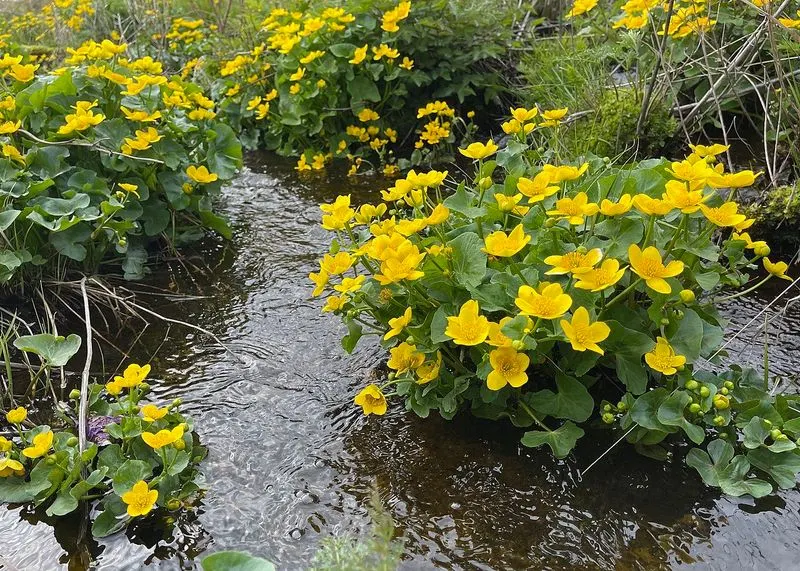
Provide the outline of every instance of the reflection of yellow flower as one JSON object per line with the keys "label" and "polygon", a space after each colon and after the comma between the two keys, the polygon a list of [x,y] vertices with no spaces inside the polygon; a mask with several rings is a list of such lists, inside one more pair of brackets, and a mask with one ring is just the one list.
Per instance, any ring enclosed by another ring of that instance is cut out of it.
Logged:
{"label": "reflection of yellow flower", "polygon": [[387,404],[386,399],[378,386],[374,384],[370,384],[361,391],[354,399],[355,404],[362,407],[364,415],[375,414],[380,416],[385,414],[387,410]]}
{"label": "reflection of yellow flower", "polygon": [[608,325],[600,320],[591,324],[589,313],[585,307],[579,307],[574,313],[571,321],[561,320],[560,324],[565,335],[570,342],[573,350],[582,352],[588,350],[604,355],[603,349],[599,347],[598,343],[605,340],[610,335],[610,329]]}
{"label": "reflection of yellow flower", "polygon": [[663,263],[661,254],[655,247],[651,246],[642,251],[638,245],[631,244],[628,251],[632,271],[646,281],[647,286],[659,293],[668,294],[672,291],[670,285],[666,282],[665,278],[675,277],[684,271],[684,263],[679,260],[674,260],[670,262],[665,266]]}
{"label": "reflection of yellow flower", "polygon": [[560,284],[556,283],[541,282],[538,291],[532,287],[527,285],[520,286],[515,303],[523,314],[544,319],[554,319],[561,316],[568,311],[572,304],[572,299],[568,294],[564,293]]}
{"label": "reflection of yellow flower", "polygon": [[645,360],[649,367],[666,375],[674,375],[677,371],[677,367],[683,366],[686,361],[686,356],[678,355],[666,339],[658,336],[656,345],[651,352],[645,354]]}
{"label": "reflection of yellow flower", "polygon": [[554,267],[544,273],[547,275],[562,275],[570,273],[577,274],[585,273],[592,269],[602,258],[602,252],[598,247],[588,251],[588,252],[577,250],[561,255],[552,255],[545,258],[543,262]]}
{"label": "reflection of yellow flower", "polygon": [[519,224],[508,234],[502,231],[497,231],[486,236],[483,251],[493,256],[500,257],[508,257],[513,256],[522,250],[531,240],[531,236],[525,234],[522,224]]}
{"label": "reflection of yellow flower", "polygon": [[459,152],[466,157],[476,160],[480,160],[492,155],[492,154],[496,153],[499,148],[492,140],[488,140],[486,144],[476,142],[471,144],[465,149],[459,148]]}
{"label": "reflection of yellow flower", "polygon": [[788,264],[782,261],[778,262],[771,262],[767,256],[763,260],[764,267],[768,273],[779,278],[791,281],[792,279],[785,273],[788,269]]}
{"label": "reflection of yellow flower", "polygon": [[529,357],[524,353],[517,352],[513,347],[501,347],[490,352],[489,358],[492,369],[487,378],[487,385],[490,390],[500,390],[508,384],[515,388],[521,387],[529,380],[526,371],[530,363]]}
{"label": "reflection of yellow flower", "polygon": [[489,322],[487,318],[479,314],[479,305],[477,301],[473,300],[469,300],[461,306],[458,316],[451,316],[447,317],[447,326],[444,334],[453,339],[453,342],[459,345],[472,346],[477,345],[484,342],[488,336],[489,332]]}
{"label": "reflection of yellow flower", "polygon": [[134,517],[146,515],[153,509],[158,497],[158,491],[149,489],[147,482],[143,481],[139,481],[127,492],[121,495],[121,499],[127,506],[127,513],[130,517]]}
{"label": "reflection of yellow flower", "polygon": [[390,330],[384,335],[383,339],[386,340],[390,339],[400,334],[405,327],[408,326],[412,318],[412,308],[408,307],[400,317],[389,319],[389,324]]}
{"label": "reflection of yellow flower", "polygon": [[159,449],[165,446],[167,446],[183,438],[184,432],[184,424],[179,424],[179,425],[170,430],[166,429],[158,431],[157,433],[143,432],[141,436],[145,443],[153,449]]}
{"label": "reflection of yellow flower", "polygon": [[22,453],[25,457],[33,459],[38,458],[47,454],[52,446],[54,435],[50,429],[33,437],[33,441],[31,446],[23,449]]}

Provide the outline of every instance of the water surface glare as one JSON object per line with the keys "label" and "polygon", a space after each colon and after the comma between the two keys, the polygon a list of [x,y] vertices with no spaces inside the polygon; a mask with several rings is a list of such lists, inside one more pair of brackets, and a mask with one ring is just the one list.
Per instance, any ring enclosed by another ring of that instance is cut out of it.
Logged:
{"label": "water surface glare", "polygon": [[[202,248],[213,263],[189,257],[183,269],[153,275],[148,282],[180,292],[208,296],[201,301],[160,303],[158,311],[213,330],[242,361],[237,360],[203,335],[175,327],[153,361],[155,400],[182,398],[211,454],[202,466],[209,491],[197,513],[180,516],[173,526],[136,525],[126,534],[102,540],[76,541],[77,517],[55,524],[30,508],[0,509],[0,565],[23,571],[88,568],[89,556],[95,558],[94,569],[197,569],[200,553],[237,548],[275,560],[281,569],[305,569],[322,536],[344,532],[363,533],[370,522],[363,505],[376,484],[406,538],[406,569],[554,569],[651,570],[689,567],[695,569],[796,569],[800,537],[800,495],[794,489],[757,501],[722,497],[704,488],[695,473],[680,462],[662,464],[639,457],[625,445],[616,448],[582,478],[580,473],[614,441],[610,432],[595,429],[580,441],[576,455],[564,461],[553,460],[549,453],[520,447],[518,430],[506,424],[477,421],[464,415],[449,423],[435,416],[422,421],[395,404],[384,418],[364,418],[352,404],[352,396],[370,378],[380,374],[384,353],[366,338],[353,355],[346,355],[338,343],[343,331],[336,318],[320,315],[320,302],[309,299],[307,275],[326,248],[327,234],[319,226],[318,202],[352,192],[354,201],[375,200],[384,181],[351,182],[339,173],[300,180],[286,160],[251,155],[248,168],[227,192],[222,208],[237,229],[231,245],[210,239]],[[800,359],[800,308],[792,307],[769,327],[772,369],[795,382]],[[759,367],[763,335],[745,334],[728,348],[737,359]],[[725,307],[733,326],[743,326],[772,298],[764,294]],[[161,346],[167,328],[154,323],[136,347],[135,358],[145,360]],[[131,331],[124,331],[116,341],[122,346],[133,341]]]}

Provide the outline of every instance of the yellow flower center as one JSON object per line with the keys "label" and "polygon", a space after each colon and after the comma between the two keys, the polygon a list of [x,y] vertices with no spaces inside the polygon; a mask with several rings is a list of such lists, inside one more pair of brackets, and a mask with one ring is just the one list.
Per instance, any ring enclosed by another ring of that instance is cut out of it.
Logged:
{"label": "yellow flower center", "polygon": [[662,273],[663,269],[663,265],[656,260],[644,258],[641,263],[637,268],[640,272],[643,275],[647,278],[656,277],[660,277]]}
{"label": "yellow flower center", "polygon": [[500,370],[505,377],[511,377],[516,375],[520,372],[520,368],[518,363],[516,359],[507,360],[502,363]]}

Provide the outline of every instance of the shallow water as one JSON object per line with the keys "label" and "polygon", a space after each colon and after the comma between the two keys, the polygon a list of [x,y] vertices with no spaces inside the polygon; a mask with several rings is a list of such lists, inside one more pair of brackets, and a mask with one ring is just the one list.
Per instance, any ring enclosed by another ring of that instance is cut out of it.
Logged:
{"label": "shallow water", "polygon": [[[149,283],[183,293],[209,296],[201,301],[170,302],[149,300],[161,312],[213,330],[237,356],[238,360],[205,336],[175,326],[169,330],[155,323],[146,330],[133,352],[142,362],[152,355],[157,399],[182,398],[211,454],[203,467],[209,490],[197,514],[185,514],[173,525],[135,527],[127,534],[101,540],[78,540],[79,518],[54,524],[23,508],[0,509],[0,562],[22,571],[87,568],[91,557],[97,569],[195,569],[197,555],[219,549],[242,549],[272,559],[283,569],[304,569],[322,537],[332,533],[364,531],[370,523],[363,504],[376,484],[407,540],[405,549],[407,569],[666,569],[689,566],[699,569],[794,569],[800,542],[800,494],[794,490],[757,501],[725,498],[704,489],[697,476],[679,462],[667,465],[641,458],[624,446],[617,447],[585,475],[580,473],[614,441],[609,433],[599,429],[581,441],[576,455],[564,461],[553,460],[549,453],[520,447],[518,430],[501,423],[478,422],[465,416],[450,423],[434,417],[422,420],[396,406],[383,418],[364,418],[352,404],[352,395],[378,371],[384,356],[374,344],[362,342],[354,355],[346,355],[338,343],[343,331],[335,318],[319,315],[320,303],[311,300],[305,277],[326,247],[327,234],[318,227],[318,203],[346,191],[361,199],[373,199],[383,182],[373,180],[354,184],[338,174],[299,180],[288,161],[253,155],[249,168],[228,192],[223,207],[237,229],[231,245],[210,239],[202,248],[208,267],[200,256],[150,278]],[[796,305],[768,326],[771,369],[795,383],[800,357],[800,309]],[[763,316],[727,348],[738,360],[757,366],[762,364]],[[746,324],[777,292],[770,292],[726,307],[734,332]],[[115,342],[128,347],[139,332],[124,328]],[[107,368],[120,358],[106,350]]]}

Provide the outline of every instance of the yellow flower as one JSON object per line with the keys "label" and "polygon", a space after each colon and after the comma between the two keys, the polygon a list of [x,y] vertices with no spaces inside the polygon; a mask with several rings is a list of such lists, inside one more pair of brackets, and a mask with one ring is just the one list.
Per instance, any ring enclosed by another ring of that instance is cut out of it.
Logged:
{"label": "yellow flower", "polygon": [[424,363],[425,355],[417,351],[415,345],[403,342],[390,350],[390,358],[387,364],[388,368],[395,370],[400,375],[411,370],[416,369]]}
{"label": "yellow flower", "polygon": [[785,262],[771,262],[767,256],[763,260],[763,265],[766,271],[770,274],[779,278],[787,280],[792,281],[792,278],[787,275],[786,272],[788,269],[788,264]]}
{"label": "yellow flower", "polygon": [[709,207],[701,204],[700,208],[707,219],[717,226],[726,227],[737,226],[746,220],[746,216],[737,212],[739,206],[734,202],[727,202],[718,207]]}
{"label": "yellow flower", "polygon": [[23,65],[19,64],[13,64],[7,74],[11,76],[16,80],[24,83],[30,81],[34,78],[35,72],[38,69],[39,65],[27,64]]}
{"label": "yellow flower", "polygon": [[591,270],[602,258],[602,252],[599,248],[595,248],[585,253],[577,250],[561,255],[552,255],[545,258],[544,262],[549,265],[554,266],[544,274],[548,275],[562,275],[570,273],[577,274],[585,273]]}
{"label": "yellow flower", "polygon": [[705,196],[702,189],[694,190],[689,190],[685,182],[674,180],[666,182],[665,188],[666,192],[662,196],[663,201],[669,203],[672,207],[680,209],[683,213],[688,214],[696,212],[711,195]]}
{"label": "yellow flower", "polygon": [[508,384],[515,388],[521,387],[529,380],[526,371],[530,363],[529,357],[524,353],[517,352],[513,347],[501,347],[490,352],[489,358],[492,369],[487,378],[487,385],[490,390],[498,391]]}
{"label": "yellow flower", "polygon": [[499,208],[502,212],[520,212],[520,209],[524,210],[523,215],[529,210],[527,207],[519,207],[518,205],[524,196],[518,193],[518,194],[511,196],[498,193],[494,195],[494,196]]}
{"label": "yellow flower", "polygon": [[27,416],[27,410],[23,407],[18,407],[13,409],[6,413],[6,420],[11,424],[20,424],[26,420]]}
{"label": "yellow flower", "polygon": [[343,308],[348,301],[347,297],[343,296],[332,296],[327,298],[325,306],[322,308],[322,312],[335,312]]}
{"label": "yellow flower", "polygon": [[550,178],[550,182],[555,183],[574,180],[582,176],[588,169],[588,163],[584,163],[579,167],[568,165],[555,166],[548,164],[544,164],[542,172],[547,173]]}
{"label": "yellow flower", "polygon": [[517,189],[524,195],[528,197],[530,203],[534,203],[539,202],[559,191],[559,187],[551,184],[551,174],[543,171],[536,175],[532,180],[524,177],[520,177],[517,184]]}
{"label": "yellow flower", "polygon": [[166,407],[160,408],[155,405],[151,404],[147,404],[141,407],[141,413],[144,420],[148,422],[154,422],[164,417],[168,413],[168,409]]}
{"label": "yellow flower", "polygon": [[[487,342],[487,344],[496,347],[511,347],[513,342],[511,338],[502,333],[502,328],[513,319],[510,317],[503,317],[499,323],[489,322],[489,332]],[[529,327],[533,328],[533,322],[529,320]]]}
{"label": "yellow flower", "polygon": [[325,254],[321,263],[322,270],[331,275],[337,275],[342,274],[350,268],[355,261],[351,255],[347,252],[341,251],[332,256],[329,254]]}
{"label": "yellow flower", "polygon": [[583,14],[593,9],[597,4],[599,0],[575,0],[571,9],[567,14],[567,18],[572,18]]}
{"label": "yellow flower", "polygon": [[209,172],[209,171],[205,165],[196,166],[191,164],[186,170],[186,173],[190,179],[198,183],[203,184],[211,183],[217,181],[219,177],[216,173]]}
{"label": "yellow flower", "polygon": [[375,279],[384,286],[404,280],[414,281],[424,276],[424,272],[417,269],[424,257],[426,253],[421,253],[416,245],[406,240],[390,252],[381,263],[380,274],[375,275]]}
{"label": "yellow flower", "polygon": [[600,213],[609,217],[621,215],[626,213],[632,208],[632,195],[626,194],[620,197],[617,203],[605,199],[601,202],[600,209]]}
{"label": "yellow flower", "polygon": [[539,291],[528,285],[520,285],[515,303],[520,310],[522,314],[548,320],[560,317],[569,310],[572,304],[572,299],[568,294],[564,293],[560,284],[556,283],[542,282],[539,286]]}
{"label": "yellow flower", "polygon": [[370,109],[366,108],[361,110],[358,114],[358,119],[362,122],[378,121],[380,119],[380,115],[376,112]]}
{"label": "yellow flower", "polygon": [[12,448],[12,444],[9,440],[2,436],[0,436],[0,453],[4,453],[10,451]]}
{"label": "yellow flower", "polygon": [[644,194],[638,194],[632,198],[634,207],[641,212],[649,216],[657,215],[662,216],[668,213],[674,208],[672,204],[666,201],[660,199],[656,199]]}
{"label": "yellow flower", "polygon": [[559,125],[568,112],[568,108],[561,108],[559,109],[546,110],[542,112],[541,116],[544,120],[540,125],[540,127],[549,127]]}
{"label": "yellow flower", "polygon": [[729,150],[729,146],[720,144],[714,144],[709,146],[703,145],[694,145],[690,144],[689,146],[695,155],[696,154],[699,158],[714,157]]}
{"label": "yellow flower", "polygon": [[488,140],[486,144],[476,142],[471,144],[465,149],[459,149],[459,152],[466,157],[476,160],[482,160],[492,155],[497,152],[499,148],[492,140]]}
{"label": "yellow flower", "polygon": [[390,330],[384,335],[383,339],[386,340],[390,339],[400,334],[405,327],[408,326],[412,318],[412,308],[409,306],[401,317],[389,319]]}
{"label": "yellow flower", "polygon": [[25,158],[15,146],[11,144],[7,144],[3,143],[2,146],[2,154],[10,159],[17,161],[24,164],[25,162]]}
{"label": "yellow flower", "polygon": [[628,251],[632,271],[646,281],[647,286],[659,293],[668,294],[672,291],[670,286],[664,279],[674,277],[682,273],[684,269],[684,263],[679,260],[674,260],[664,266],[661,255],[657,248],[649,246],[643,252],[637,244],[631,244]]}
{"label": "yellow flower", "polygon": [[0,135],[10,134],[15,132],[20,129],[22,124],[21,121],[7,121],[0,123]]}
{"label": "yellow flower", "polygon": [[625,268],[620,269],[620,263],[615,259],[605,259],[598,268],[594,268],[577,276],[578,282],[575,284],[576,288],[589,290],[593,292],[598,292],[614,285],[622,278],[625,272]]}
{"label": "yellow flower", "polygon": [[399,51],[389,47],[386,43],[380,44],[377,48],[375,47],[372,48],[373,56],[373,60],[378,61],[383,57],[392,60],[399,57]]}
{"label": "yellow flower", "polygon": [[117,382],[112,380],[105,384],[105,388],[108,393],[113,396],[119,395],[122,391],[122,386]]}
{"label": "yellow flower", "polygon": [[158,498],[159,494],[157,490],[150,490],[147,482],[140,480],[127,492],[121,495],[121,499],[127,506],[127,514],[131,517],[143,516],[149,513],[153,508]]}
{"label": "yellow flower", "polygon": [[411,6],[411,2],[407,0],[401,2],[394,8],[383,13],[381,29],[387,32],[392,33],[399,31],[398,22],[408,17]]}
{"label": "yellow flower", "polygon": [[414,60],[409,59],[408,57],[404,57],[402,61],[398,66],[407,70],[411,70],[413,68],[414,64]]}
{"label": "yellow flower", "polygon": [[599,347],[598,343],[603,341],[610,335],[610,328],[605,322],[599,321],[591,323],[588,311],[585,307],[579,307],[574,313],[571,322],[561,319],[560,324],[565,335],[570,342],[573,350],[582,352],[588,350],[604,355],[603,349]]}
{"label": "yellow flower", "polygon": [[360,48],[356,48],[354,54],[353,58],[349,60],[349,63],[355,65],[359,64],[364,61],[366,57],[368,49],[368,45],[366,44]]}
{"label": "yellow flower", "polygon": [[140,122],[154,122],[162,117],[161,111],[157,111],[150,113],[146,110],[131,110],[121,105],[120,109],[128,120]]}
{"label": "yellow flower", "polygon": [[484,342],[488,336],[489,332],[489,322],[487,318],[479,314],[479,305],[477,301],[473,300],[469,300],[461,306],[458,316],[451,316],[447,317],[447,326],[444,334],[453,339],[454,343],[459,345],[472,346],[477,345]]}
{"label": "yellow flower", "polygon": [[588,195],[584,192],[580,192],[573,198],[566,197],[556,201],[555,209],[547,211],[547,214],[551,216],[557,216],[561,219],[566,219],[572,225],[579,225],[585,222],[585,216],[594,216],[599,210],[599,206],[595,203],[588,203]]}
{"label": "yellow flower", "polygon": [[294,82],[298,81],[304,77],[305,73],[305,68],[299,67],[298,68],[295,73],[294,73],[289,77],[290,81],[294,81]]}
{"label": "yellow flower", "polygon": [[309,273],[309,279],[315,284],[315,288],[312,293],[312,297],[318,297],[323,291],[329,280],[329,274],[323,270],[318,273]]}
{"label": "yellow flower", "polygon": [[365,276],[361,275],[354,278],[347,277],[342,280],[341,284],[334,286],[334,290],[338,291],[341,293],[354,293],[360,290],[365,280]]}
{"label": "yellow flower", "polygon": [[509,257],[513,256],[522,250],[531,240],[531,236],[525,234],[522,224],[519,224],[508,234],[502,231],[497,231],[490,234],[485,238],[485,246],[482,250],[488,254],[498,257]]}
{"label": "yellow flower", "polygon": [[141,366],[137,364],[130,364],[125,369],[122,376],[115,376],[113,382],[117,383],[122,388],[131,388],[139,385],[145,380],[151,370],[151,366],[148,364]]}
{"label": "yellow flower", "polygon": [[362,407],[363,415],[375,414],[381,416],[385,414],[387,410],[387,404],[386,399],[378,386],[374,384],[370,384],[359,392],[354,400],[355,404]]}
{"label": "yellow flower", "polygon": [[664,337],[658,337],[657,342],[652,351],[643,355],[648,366],[654,370],[662,373],[666,375],[674,375],[677,371],[677,367],[684,366],[687,357],[676,354],[674,349]]}
{"label": "yellow flower", "polygon": [[134,194],[138,199],[140,196],[138,192],[138,186],[134,184],[126,183],[119,183],[118,186],[123,190],[130,194]]}
{"label": "yellow flower", "polygon": [[537,116],[539,111],[537,107],[531,109],[519,108],[511,108],[510,113],[514,120],[518,121],[520,123],[524,123],[528,122],[532,120]]}
{"label": "yellow flower", "polygon": [[8,477],[12,475],[23,476],[25,472],[22,464],[18,461],[8,457],[0,457],[0,477]]}
{"label": "yellow flower", "polygon": [[739,188],[752,186],[757,178],[764,173],[755,173],[749,170],[736,173],[731,173],[725,174],[717,173],[708,178],[708,185],[716,188]]}
{"label": "yellow flower", "polygon": [[184,424],[179,424],[179,425],[170,430],[166,429],[161,430],[156,433],[147,432],[143,432],[141,436],[145,443],[153,449],[159,449],[174,443],[177,441],[182,439],[184,434]]}
{"label": "yellow flower", "polygon": [[54,435],[50,429],[33,437],[32,446],[24,448],[22,452],[23,455],[28,458],[33,459],[41,457],[47,454],[52,446]]}
{"label": "yellow flower", "polygon": [[442,363],[442,356],[441,352],[437,351],[437,356],[436,360],[429,360],[424,362],[421,366],[416,369],[417,379],[417,384],[426,384],[438,378]]}
{"label": "yellow flower", "polygon": [[440,224],[448,220],[450,213],[449,209],[440,203],[436,205],[429,216],[424,221],[429,225],[435,225]]}

